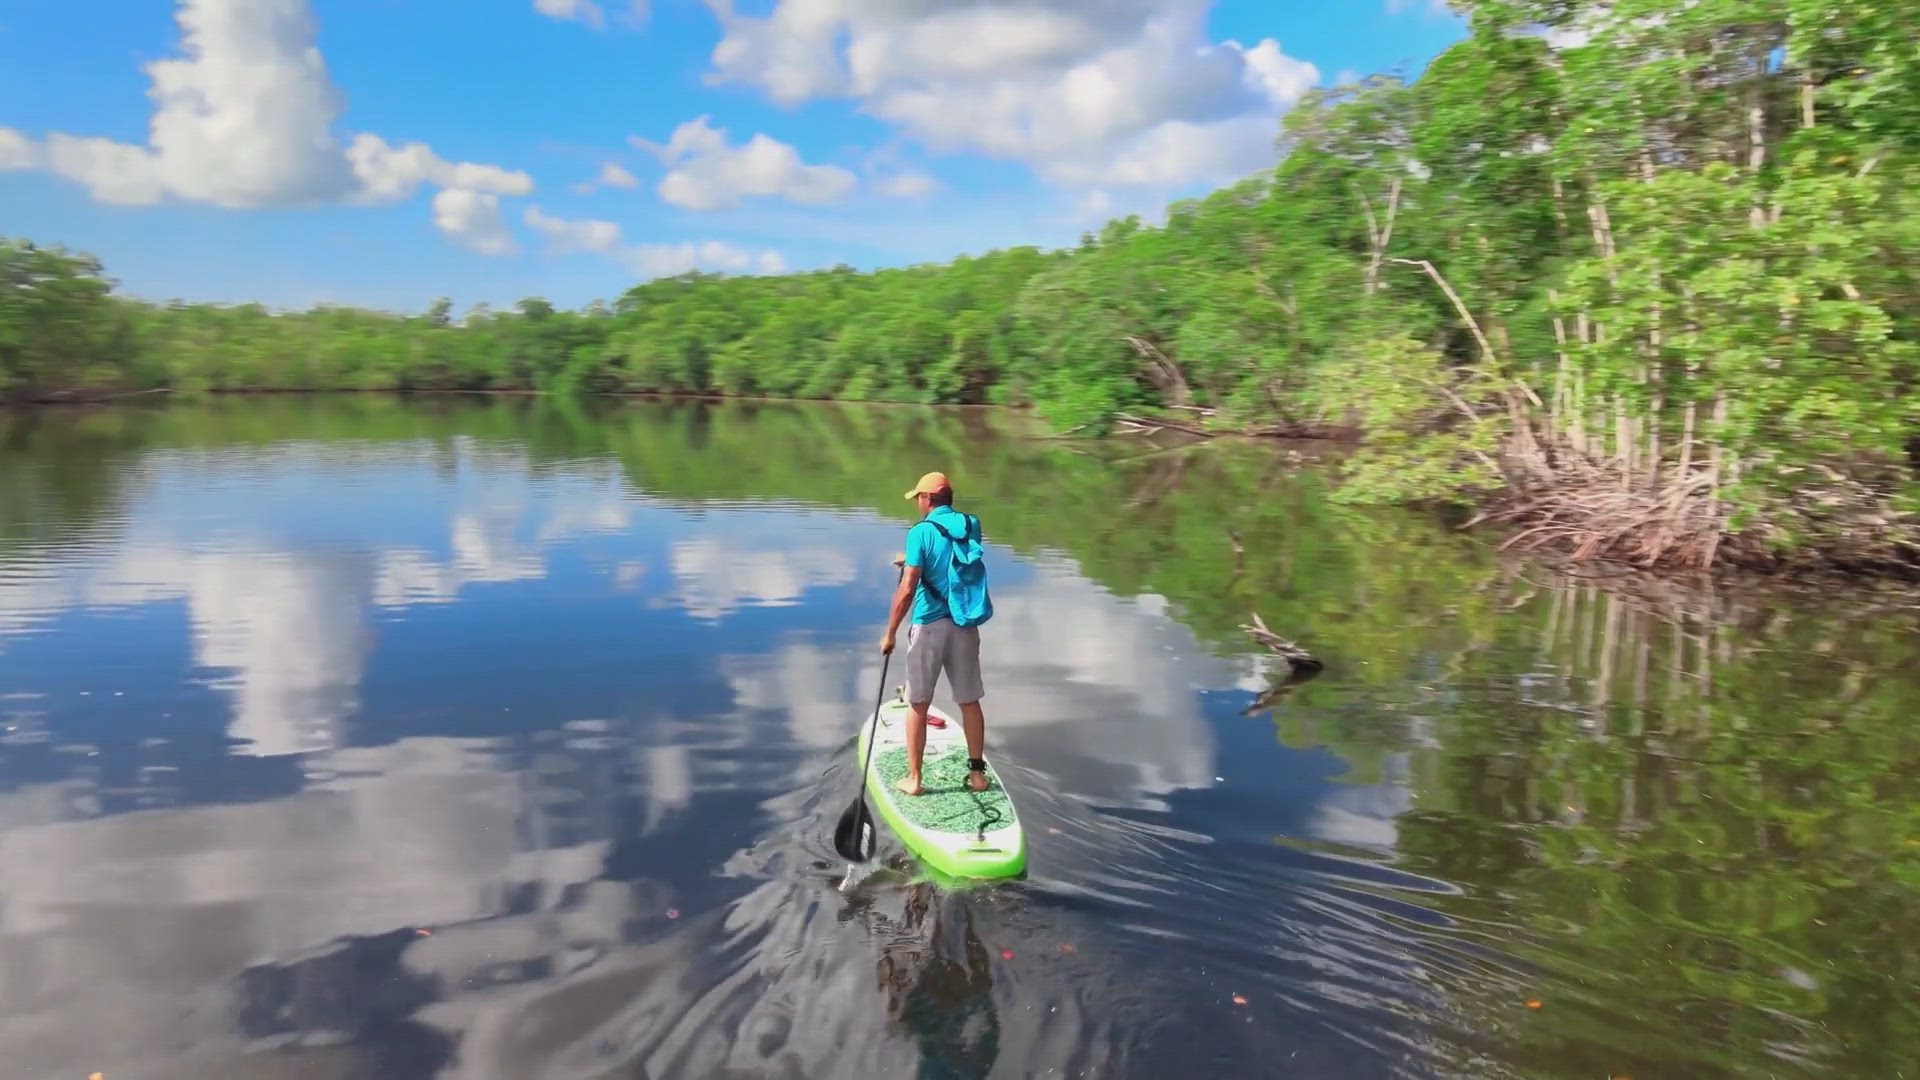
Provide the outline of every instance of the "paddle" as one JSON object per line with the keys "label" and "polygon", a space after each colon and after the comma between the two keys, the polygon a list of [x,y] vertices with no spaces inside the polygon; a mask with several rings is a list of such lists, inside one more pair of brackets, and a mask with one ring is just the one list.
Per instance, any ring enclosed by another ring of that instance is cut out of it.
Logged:
{"label": "paddle", "polygon": [[[834,831],[834,845],[837,852],[851,862],[864,863],[870,860],[875,849],[876,839],[871,816],[865,801],[866,779],[874,745],[877,741],[877,731],[870,727],[867,749],[857,781],[858,787],[855,801],[844,810]],[[891,654],[883,654],[883,665],[873,713],[869,724],[877,727],[878,708],[884,697],[887,670]],[[903,579],[904,571],[903,565],[899,573]]]}

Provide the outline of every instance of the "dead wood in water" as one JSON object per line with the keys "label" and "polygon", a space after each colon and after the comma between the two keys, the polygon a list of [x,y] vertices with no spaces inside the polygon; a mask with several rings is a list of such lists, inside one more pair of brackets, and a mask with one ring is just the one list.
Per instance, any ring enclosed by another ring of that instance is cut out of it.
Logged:
{"label": "dead wood in water", "polygon": [[1252,614],[1253,624],[1241,624],[1240,628],[1256,641],[1284,659],[1295,672],[1310,671],[1316,673],[1323,669],[1321,661],[1295,643],[1271,631],[1257,612]]}
{"label": "dead wood in water", "polygon": [[1217,433],[1165,419],[1149,419],[1125,413],[1116,413],[1114,417],[1127,434],[1148,435],[1155,434],[1162,430],[1173,430],[1205,439],[1217,438]]}
{"label": "dead wood in water", "polygon": [[1180,486],[1191,458],[1184,454],[1162,458],[1152,466],[1149,475],[1133,498],[1127,502],[1127,511],[1133,512],[1155,505]]}
{"label": "dead wood in water", "polygon": [[1253,624],[1242,624],[1240,628],[1255,640],[1286,661],[1289,669],[1285,677],[1261,693],[1242,711],[1242,715],[1251,715],[1271,709],[1289,694],[1296,687],[1317,677],[1323,670],[1322,662],[1293,642],[1270,631],[1257,612],[1252,615]]}
{"label": "dead wood in water", "polygon": [[1248,706],[1241,711],[1241,715],[1250,716],[1273,709],[1298,686],[1314,678],[1318,675],[1318,670],[1294,670],[1278,683],[1261,692]]}

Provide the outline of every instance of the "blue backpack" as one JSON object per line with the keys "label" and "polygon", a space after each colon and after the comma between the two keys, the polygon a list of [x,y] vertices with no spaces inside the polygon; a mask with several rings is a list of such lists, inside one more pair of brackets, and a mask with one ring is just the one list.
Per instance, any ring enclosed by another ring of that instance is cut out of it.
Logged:
{"label": "blue backpack", "polygon": [[966,515],[967,529],[957,538],[933,519],[925,519],[918,524],[930,524],[951,542],[947,568],[945,592],[933,584],[930,575],[923,573],[919,581],[933,596],[946,604],[953,623],[960,627],[978,626],[989,621],[993,613],[978,519],[972,515]]}

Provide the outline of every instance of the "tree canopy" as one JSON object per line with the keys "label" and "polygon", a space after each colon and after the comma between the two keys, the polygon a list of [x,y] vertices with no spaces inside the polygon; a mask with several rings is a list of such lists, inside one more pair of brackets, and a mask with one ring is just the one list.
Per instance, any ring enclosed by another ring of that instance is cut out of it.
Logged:
{"label": "tree canopy", "polygon": [[27,398],[140,390],[351,389],[723,394],[828,399],[1031,405],[1058,429],[1103,433],[1129,417],[1172,409],[1203,427],[1359,437],[1343,499],[1498,504],[1535,543],[1693,566],[1816,550],[1852,562],[1912,561],[1916,346],[1920,336],[1920,114],[1920,0],[1455,0],[1471,29],[1412,82],[1382,75],[1311,93],[1279,121],[1275,169],[1169,209],[1163,224],[1114,220],[1069,250],[1013,249],[866,274],[842,267],[765,278],[693,274],[647,282],[579,312],[530,298],[510,312],[391,314],[331,307],[285,314],[250,305],[144,304],[117,297],[96,260],[21,242],[0,242],[0,393]]}

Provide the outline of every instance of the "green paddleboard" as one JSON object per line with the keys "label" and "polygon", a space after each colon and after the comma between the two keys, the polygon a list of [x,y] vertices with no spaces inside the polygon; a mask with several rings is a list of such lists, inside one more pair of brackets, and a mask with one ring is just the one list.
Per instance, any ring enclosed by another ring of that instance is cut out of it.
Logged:
{"label": "green paddleboard", "polygon": [[865,759],[870,727],[877,735],[865,785],[878,813],[913,854],[939,872],[953,878],[1010,878],[1023,872],[1026,860],[1024,837],[1014,806],[990,759],[987,766],[988,790],[976,793],[966,786],[968,757],[960,720],[933,708],[929,715],[946,721],[944,729],[928,725],[922,772],[922,795],[910,796],[898,791],[893,784],[907,773],[906,731],[910,716],[906,702],[896,700],[881,706],[876,724],[863,724],[856,748],[856,763]]}

